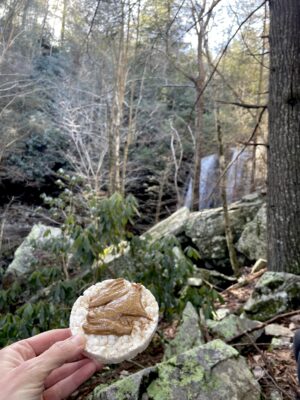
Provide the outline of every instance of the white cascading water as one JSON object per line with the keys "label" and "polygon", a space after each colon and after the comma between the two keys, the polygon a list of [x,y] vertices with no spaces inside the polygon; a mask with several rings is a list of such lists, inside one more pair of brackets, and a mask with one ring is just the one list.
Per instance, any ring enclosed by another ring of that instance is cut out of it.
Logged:
{"label": "white cascading water", "polygon": [[251,162],[251,153],[247,150],[243,151],[240,155],[241,149],[239,148],[233,148],[230,162],[232,164],[227,172],[226,181],[226,188],[227,200],[228,204],[236,201],[246,194],[250,193],[250,185],[251,187],[250,178],[251,171],[250,169],[249,162]]}
{"label": "white cascading water", "polygon": [[[250,192],[250,172],[249,163],[251,156],[250,152],[246,150],[237,157],[240,152],[240,148],[232,148],[230,163],[233,162],[233,163],[227,172],[226,180],[227,186],[226,184],[227,201],[229,204],[237,200]],[[221,202],[218,188],[216,189],[219,177],[219,163],[217,154],[213,154],[202,158],[201,163],[200,195],[200,200],[199,209],[211,208],[216,207],[221,205]],[[191,208],[192,188],[192,179],[190,179],[185,198],[184,206]]]}
{"label": "white cascading water", "polygon": [[[218,154],[213,154],[202,158],[201,163],[201,171],[200,188],[199,187],[200,194],[200,200],[199,209],[211,208],[217,205],[215,200],[215,196],[211,193],[215,186],[217,182],[218,172]],[[185,206],[189,208],[191,207],[192,189],[192,179],[190,179],[188,188],[185,199]]]}

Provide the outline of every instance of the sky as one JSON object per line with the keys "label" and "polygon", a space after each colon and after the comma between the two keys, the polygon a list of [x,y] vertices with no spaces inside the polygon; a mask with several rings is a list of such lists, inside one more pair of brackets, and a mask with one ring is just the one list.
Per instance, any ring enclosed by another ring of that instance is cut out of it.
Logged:
{"label": "sky", "polygon": [[[223,0],[215,7],[215,15],[210,25],[208,37],[209,42],[209,46],[213,54],[217,54],[224,45],[225,45],[232,34],[238,26],[237,20],[229,10],[230,6],[234,10],[240,11],[243,5],[252,3],[255,3],[255,0]],[[49,0],[49,7],[50,9],[48,22],[52,29],[54,38],[58,40],[60,39],[61,24],[61,20],[63,5],[63,0]],[[196,48],[197,40],[194,29],[192,29],[186,36],[186,42],[190,44],[192,48]],[[190,0],[186,0],[187,4]],[[208,4],[212,1],[210,0]]]}

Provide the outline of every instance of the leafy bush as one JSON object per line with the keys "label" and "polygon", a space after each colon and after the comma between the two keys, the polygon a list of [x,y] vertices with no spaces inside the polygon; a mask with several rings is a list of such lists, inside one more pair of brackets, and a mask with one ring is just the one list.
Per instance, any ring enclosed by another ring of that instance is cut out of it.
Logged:
{"label": "leafy bush", "polygon": [[[84,277],[80,277],[67,281],[57,281],[58,277],[61,276],[61,271],[53,269],[50,273],[45,269],[42,271],[36,271],[30,275],[27,283],[24,279],[23,283],[15,282],[9,290],[0,290],[0,303],[1,307],[0,322],[0,347],[4,346],[10,343],[50,329],[59,328],[68,326],[69,317],[72,305],[77,297],[82,293],[83,288],[92,284],[92,274],[88,274]],[[48,286],[46,290],[43,286]]]}
{"label": "leafy bush", "polygon": [[[23,279],[16,281],[9,289],[0,291],[0,346],[4,346],[14,340],[24,338],[45,330],[67,326],[72,304],[85,288],[95,283],[100,273],[101,279],[109,277],[109,267],[104,262],[107,254],[114,255],[125,245],[124,257],[119,258],[122,269],[116,270],[116,275],[136,282],[140,282],[149,288],[158,301],[162,315],[169,317],[180,312],[188,300],[198,307],[202,308],[207,315],[213,310],[213,302],[220,299],[217,293],[205,285],[197,290],[186,287],[187,280],[193,273],[193,259],[199,256],[194,249],[187,248],[185,252],[181,249],[179,241],[173,236],[163,238],[158,241],[153,241],[150,236],[135,237],[127,229],[129,223],[134,224],[133,217],[138,214],[136,201],[131,195],[124,199],[117,193],[109,198],[101,199],[92,194],[86,197],[79,197],[80,201],[75,200],[76,192],[66,188],[57,199],[49,198],[45,199],[51,207],[53,212],[64,215],[64,222],[62,226],[63,240],[54,241],[52,246],[47,245],[50,252],[60,258],[70,259],[70,255],[77,260],[78,265],[85,268],[77,271],[77,275],[71,279],[65,269],[49,266],[35,271]],[[78,205],[84,210],[80,215],[76,211]],[[53,256],[48,259],[53,265]]]}
{"label": "leafy bush", "polygon": [[[37,121],[34,129],[35,133],[32,133],[28,138],[24,140],[23,148],[21,152],[16,152],[8,156],[7,165],[14,170],[18,171],[18,176],[27,181],[41,184],[45,183],[45,179],[54,173],[57,168],[67,163],[62,158],[61,149],[67,147],[67,142],[60,132],[54,129],[50,130],[45,127],[42,122]],[[32,123],[27,127],[33,132]]]}
{"label": "leafy bush", "polygon": [[152,292],[159,304],[161,312],[168,317],[178,311],[179,303],[180,291],[186,283],[188,277],[191,276],[193,269],[193,264],[191,260],[185,256],[181,250],[179,241],[173,236],[169,236],[157,241],[151,241],[151,237],[141,238],[135,237],[131,240],[130,247],[130,262],[134,267],[133,271],[128,271],[127,276],[129,280],[140,282],[143,284]]}

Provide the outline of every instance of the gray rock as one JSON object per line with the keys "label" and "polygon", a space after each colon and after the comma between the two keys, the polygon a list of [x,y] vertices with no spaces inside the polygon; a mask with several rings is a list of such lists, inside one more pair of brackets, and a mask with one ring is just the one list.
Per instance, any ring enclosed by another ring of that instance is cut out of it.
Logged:
{"label": "gray rock", "polygon": [[[191,213],[187,221],[185,231],[186,236],[190,238],[196,245],[201,257],[205,259],[223,259],[227,257],[227,248],[225,236],[224,216],[222,207],[219,208]],[[229,215],[235,243],[240,236],[245,226],[248,222],[252,221],[263,203],[263,199],[256,196],[252,199],[247,199],[231,204],[229,208]]]}
{"label": "gray rock", "polygon": [[[211,264],[221,272],[229,272],[230,270],[227,246],[225,237],[224,216],[222,207],[192,213],[185,207],[183,207],[169,217],[154,226],[140,237],[144,239],[147,234],[154,241],[160,240],[163,236],[174,235],[184,242],[191,240],[199,252],[201,258]],[[240,236],[246,224],[253,220],[264,202],[263,198],[256,194],[244,197],[241,201],[234,203],[229,206],[229,212],[234,241],[235,244]],[[104,263],[108,266],[108,270],[119,275],[124,271],[130,271],[134,272],[135,268],[131,259],[128,255],[130,247],[125,245],[124,249],[118,254],[113,253],[106,256],[101,262],[94,265],[95,268]],[[224,288],[230,285],[222,279],[222,284],[219,286],[220,278],[213,277],[219,282],[215,285]],[[176,258],[180,261],[180,255]],[[239,256],[245,258],[241,253]]]}
{"label": "gray rock", "polygon": [[216,310],[215,315],[215,320],[220,321],[226,317],[231,314],[231,310],[227,308],[220,308]]}
{"label": "gray rock", "polygon": [[[252,329],[260,326],[262,324],[258,321],[254,321],[249,319],[239,317],[233,314],[227,316],[220,321],[207,320],[206,323],[210,331],[214,336],[227,341],[231,340],[238,335],[246,333]],[[257,329],[249,334],[250,338],[255,342],[261,335],[264,329]],[[243,337],[239,339],[239,342],[249,342],[248,337]]]}
{"label": "gray rock", "polygon": [[170,216],[152,227],[142,236],[149,235],[151,236],[153,240],[158,240],[165,236],[170,235],[178,235],[183,232],[186,222],[188,219],[190,212],[187,207],[182,207]]}
{"label": "gray rock", "polygon": [[110,385],[100,385],[94,389],[93,393],[88,397],[88,400],[140,400],[141,387],[147,387],[150,382],[158,376],[157,367],[150,367],[131,375],[116,382]]}
{"label": "gray rock", "polygon": [[95,389],[89,400],[169,400],[260,400],[260,389],[245,361],[236,350],[218,339],[204,345],[194,348],[152,368],[148,368],[108,386],[101,385]]}
{"label": "gray rock", "polygon": [[200,278],[194,277],[190,277],[192,278],[188,278],[187,284],[188,286],[197,287],[201,287],[203,284],[203,280]]}
{"label": "gray rock", "polygon": [[280,338],[274,337],[271,342],[270,348],[273,349],[292,348],[292,341],[290,337],[278,337]]}
{"label": "gray rock", "polygon": [[40,224],[36,224],[38,225],[34,225],[29,234],[15,252],[14,259],[7,269],[5,275],[13,274],[19,276],[23,275],[31,271],[33,266],[38,260],[35,255],[35,248],[44,248],[48,244],[54,240],[61,238],[62,233],[60,228],[53,227],[47,226]]}
{"label": "gray rock", "polygon": [[248,318],[261,321],[265,321],[281,313],[293,310],[299,308],[300,296],[300,276],[282,272],[275,272],[267,271],[258,281],[250,297],[244,307],[244,313]]}
{"label": "gray rock", "polygon": [[200,327],[200,323],[198,313],[190,302],[188,301],[182,314],[182,319],[177,331],[175,338],[166,346],[164,359],[168,359],[175,355],[180,354],[192,348],[200,345],[205,343]]}
{"label": "gray rock", "polygon": [[197,348],[191,350],[171,359],[167,362],[158,365],[158,376],[150,385],[146,390],[150,400],[243,400],[256,400],[260,399],[260,390],[259,386],[253,377],[244,359],[240,357],[237,351],[220,340],[215,340]]}
{"label": "gray rock", "polygon": [[289,337],[293,337],[293,334],[291,330],[279,324],[270,324],[265,327],[265,334],[269,336],[273,336],[278,337],[282,336]]}
{"label": "gray rock", "polygon": [[246,225],[237,243],[237,250],[247,256],[250,260],[267,259],[267,246],[266,233],[267,215],[267,211],[265,203],[260,209],[254,219]]}

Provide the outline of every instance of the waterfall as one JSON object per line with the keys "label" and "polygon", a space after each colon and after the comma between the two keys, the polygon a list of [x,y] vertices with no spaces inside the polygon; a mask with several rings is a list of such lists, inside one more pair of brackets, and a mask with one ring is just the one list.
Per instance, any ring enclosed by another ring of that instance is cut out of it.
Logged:
{"label": "waterfall", "polygon": [[[200,200],[199,209],[212,208],[218,205],[216,200],[216,196],[211,194],[217,182],[218,176],[218,166],[219,166],[217,154],[212,154],[201,159],[201,171],[200,186],[199,190],[200,194]],[[187,207],[191,208],[192,190],[192,179],[190,179],[184,205]]]}
{"label": "waterfall", "polygon": [[[199,209],[211,208],[216,207],[221,205],[221,201],[220,197],[219,188],[215,189],[219,178],[219,169],[218,154],[211,154],[201,159],[200,196],[200,200]],[[251,163],[251,153],[246,149],[231,166],[227,172],[227,188],[226,186],[227,200],[228,204],[229,204],[239,199],[250,192],[250,179],[251,169],[249,163]],[[184,206],[191,208],[192,190],[192,179],[190,179],[186,193]],[[230,163],[234,161],[240,152],[241,148],[232,148],[231,150]]]}
{"label": "waterfall", "polygon": [[[227,172],[227,182],[226,186],[227,200],[228,204],[229,204],[239,199],[250,192],[250,186],[251,184],[250,179],[251,169],[249,163],[251,163],[251,154],[247,149],[243,151],[240,155],[239,154],[241,150],[240,148],[233,148],[231,151],[231,158],[230,163],[234,162],[233,163]],[[235,158],[239,155],[239,157],[237,159]]]}

